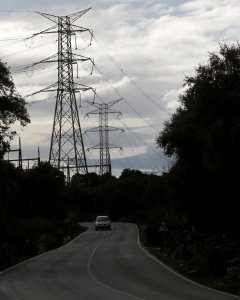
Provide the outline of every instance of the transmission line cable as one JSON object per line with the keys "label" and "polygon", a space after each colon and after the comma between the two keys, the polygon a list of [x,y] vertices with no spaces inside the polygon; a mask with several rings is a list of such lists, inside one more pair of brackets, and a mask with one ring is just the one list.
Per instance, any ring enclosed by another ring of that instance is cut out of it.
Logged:
{"label": "transmission line cable", "polygon": [[47,45],[56,43],[58,41],[56,40],[54,41],[53,41],[43,44],[32,47],[28,49],[21,50],[16,52],[10,53],[1,57],[2,58],[8,57],[14,55],[25,52],[30,51],[34,49],[42,47]]}
{"label": "transmission line cable", "polygon": [[[149,126],[153,129],[154,129],[154,131],[158,132],[158,130],[143,117],[131,104],[124,99],[123,103],[125,103],[133,112]],[[105,76],[99,69],[95,64],[94,67],[97,71],[98,71],[100,75],[102,75],[105,80],[109,85],[115,92],[118,96],[122,97],[118,91]]]}
{"label": "transmission line cable", "polygon": [[[118,158],[113,152],[112,155],[114,163],[116,161],[121,165],[122,169],[131,168],[133,169],[133,165],[132,163],[127,156],[123,157],[125,158],[123,159],[118,156]],[[124,164],[123,161],[126,161],[127,163],[128,164]]]}
{"label": "transmission line cable", "polygon": [[21,10],[0,10],[0,13],[35,13],[35,11],[25,10],[27,11]]}
{"label": "transmission line cable", "polygon": [[[128,150],[131,154],[132,153],[135,160],[142,170],[143,168],[144,170],[144,166],[142,164],[141,160],[139,159],[139,155],[134,148],[139,146],[135,146],[132,141],[132,139],[130,142],[130,140],[127,136],[126,134],[126,139],[130,147]],[[133,146],[133,150],[132,148],[131,146]],[[147,162],[145,161],[144,161],[145,163]],[[146,164],[146,165],[150,166],[147,164]]]}
{"label": "transmission line cable", "polygon": [[[166,157],[162,154],[158,152],[151,147],[142,139],[136,135],[136,133],[129,128],[126,124],[122,124],[128,129],[128,131],[135,135],[140,142],[145,144],[150,150],[156,154],[161,156],[162,157],[166,160]],[[146,124],[152,128],[158,133],[159,131],[148,122],[147,121],[143,116],[134,109],[132,105],[130,105],[127,101],[123,101],[123,103],[127,104],[134,113],[138,115]],[[105,80],[109,85],[115,92],[117,95],[121,97],[120,93],[118,91],[105,76],[99,69],[95,64],[95,69],[99,72],[100,76],[101,74]]]}
{"label": "transmission line cable", "polygon": [[149,95],[140,87],[138,86],[136,82],[132,80],[132,79],[118,64],[115,60],[104,47],[102,47],[100,43],[97,40],[95,36],[93,36],[93,37],[95,41],[98,45],[104,52],[107,56],[117,68],[121,73],[127,77],[132,85],[143,95],[153,104],[159,109],[164,112],[167,113],[168,113],[166,109],[161,106]]}
{"label": "transmission line cable", "polygon": [[26,35],[20,35],[22,36],[8,37],[4,38],[0,38],[0,42],[13,41],[19,41],[23,40],[22,41],[26,40],[28,36]]}

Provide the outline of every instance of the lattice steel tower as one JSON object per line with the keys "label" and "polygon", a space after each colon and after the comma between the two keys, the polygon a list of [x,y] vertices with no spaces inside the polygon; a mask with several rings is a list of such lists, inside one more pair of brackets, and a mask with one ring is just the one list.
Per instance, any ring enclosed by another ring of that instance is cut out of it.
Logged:
{"label": "lattice steel tower", "polygon": [[115,148],[122,148],[109,143],[109,132],[111,131],[115,131],[119,130],[123,131],[124,130],[116,127],[113,127],[108,125],[108,117],[109,113],[118,114],[121,112],[110,109],[116,103],[122,99],[120,99],[107,103],[93,103],[91,104],[97,108],[97,109],[93,111],[88,113],[87,115],[92,114],[98,114],[99,118],[99,126],[88,130],[85,132],[98,132],[99,134],[99,144],[94,146],[88,149],[99,149],[100,155],[100,169],[99,174],[102,175],[107,173],[111,174],[112,173],[111,166],[110,149]]}
{"label": "lattice steel tower", "polygon": [[57,82],[42,90],[37,92],[47,92],[56,90],[57,92],[54,117],[49,157],[49,162],[56,167],[65,171],[70,168],[74,174],[80,172],[84,174],[88,172],[84,146],[79,117],[77,102],[75,93],[84,91],[91,90],[95,93],[94,89],[81,84],[75,83],[73,77],[73,65],[80,61],[85,61],[89,60],[93,65],[93,60],[84,56],[76,54],[72,52],[72,37],[76,36],[76,32],[83,32],[88,31],[91,35],[92,40],[92,31],[88,29],[72,24],[91,8],[66,16],[57,16],[39,12],[39,14],[52,21],[57,24],[39,33],[32,35],[35,36],[40,34],[57,33],[58,35],[58,53],[34,64],[54,62],[58,62],[58,80]]}

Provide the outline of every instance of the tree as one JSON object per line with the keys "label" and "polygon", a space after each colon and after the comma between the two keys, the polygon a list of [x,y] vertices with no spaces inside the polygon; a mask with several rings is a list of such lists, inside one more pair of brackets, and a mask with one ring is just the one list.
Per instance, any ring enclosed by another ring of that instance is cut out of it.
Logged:
{"label": "tree", "polygon": [[211,219],[217,206],[219,220],[208,220],[219,224],[223,220],[234,220],[234,210],[238,206],[234,195],[238,190],[238,186],[236,174],[239,172],[240,164],[239,150],[240,146],[240,44],[220,44],[219,53],[210,53],[208,62],[197,67],[193,76],[186,77],[184,83],[185,91],[180,97],[180,106],[169,120],[165,122],[163,131],[157,137],[156,142],[159,147],[163,147],[164,151],[168,156],[176,155],[177,159],[171,173],[178,177],[186,204],[185,207],[191,210],[189,214],[197,216],[201,219],[203,212]]}
{"label": "tree", "polygon": [[206,168],[213,171],[218,169],[222,165],[226,167],[234,152],[234,161],[239,158],[237,156],[240,141],[239,139],[240,127],[239,128],[240,117],[240,44],[233,45],[221,44],[219,54],[211,53],[208,64],[199,66],[196,70],[196,76],[185,77],[185,85],[187,89],[180,98],[181,105],[173,115],[169,121],[165,122],[165,128],[160,134],[157,139],[157,144],[164,148],[165,154],[170,155],[175,154],[178,159],[191,163],[201,163]]}
{"label": "tree", "polygon": [[31,122],[26,108],[26,103],[24,99],[16,92],[16,89],[11,76],[10,71],[4,63],[0,59],[0,159],[3,158],[4,153],[9,149],[9,144],[16,134],[16,131],[12,130],[11,127],[16,121],[19,121],[21,126],[24,126]]}
{"label": "tree", "polygon": [[19,214],[27,218],[37,217],[50,218],[48,217],[60,218],[62,217],[63,205],[63,195],[65,187],[64,177],[64,173],[53,166],[48,162],[40,162],[39,165],[32,168],[25,172],[25,176],[23,180],[21,185],[22,189],[22,200],[19,199]]}

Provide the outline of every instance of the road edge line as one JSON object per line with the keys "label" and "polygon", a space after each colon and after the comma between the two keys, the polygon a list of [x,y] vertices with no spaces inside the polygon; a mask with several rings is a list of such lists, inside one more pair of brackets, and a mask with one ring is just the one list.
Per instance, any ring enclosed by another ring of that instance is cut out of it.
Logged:
{"label": "road edge line", "polygon": [[142,251],[159,264],[172,273],[176,275],[182,279],[199,287],[201,287],[215,292],[220,294],[233,297],[237,299],[240,299],[240,296],[239,296],[222,291],[206,286],[192,280],[182,275],[171,268],[153,255],[146,250],[142,244],[140,240],[140,236],[139,229],[137,224],[134,224],[137,230],[138,238],[138,246]]}
{"label": "road edge line", "polygon": [[17,264],[10,267],[0,272],[0,278],[6,273],[26,263],[30,261],[32,261],[45,255],[53,252],[68,246],[77,239],[80,238],[87,233],[90,229],[90,227],[86,226],[85,227],[89,228],[85,231],[84,231],[81,233],[76,237],[70,241],[68,243],[61,246],[57,248],[47,251],[44,252],[36,256],[34,256],[18,263]]}
{"label": "road edge line", "polygon": [[145,299],[137,297],[137,296],[132,295],[120,290],[114,288],[110,286],[103,283],[97,279],[94,275],[91,270],[91,266],[93,258],[98,249],[109,239],[110,235],[110,234],[106,236],[106,237],[100,244],[96,246],[92,252],[90,257],[88,261],[87,268],[87,272],[89,276],[95,283],[101,287],[102,287],[109,290],[121,295],[126,296],[124,297],[129,297],[133,299],[140,300],[145,300]]}

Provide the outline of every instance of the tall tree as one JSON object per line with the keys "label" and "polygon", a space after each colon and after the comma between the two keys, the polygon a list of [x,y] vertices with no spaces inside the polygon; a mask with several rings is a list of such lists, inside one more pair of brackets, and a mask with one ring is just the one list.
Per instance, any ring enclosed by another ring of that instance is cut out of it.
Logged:
{"label": "tall tree", "polygon": [[[237,200],[233,195],[238,189],[237,179],[236,175],[239,171],[240,165],[240,158],[239,154],[240,144],[240,45],[237,43],[229,45],[225,43],[220,45],[219,53],[210,53],[208,62],[197,67],[194,75],[185,78],[185,91],[180,97],[180,106],[167,122],[165,122],[163,131],[159,135],[156,140],[158,146],[163,147],[165,154],[177,156],[176,164],[171,173],[175,172],[182,183],[181,187],[184,191],[185,198],[188,199],[187,205],[198,210],[199,215],[206,210],[206,205],[210,210],[209,218],[217,206],[221,221],[226,216],[229,220],[234,214],[234,209],[237,205]],[[226,208],[226,200],[229,202]]]}
{"label": "tall tree", "polygon": [[16,134],[16,131],[12,130],[11,127],[18,120],[20,124],[22,126],[28,125],[26,124],[31,122],[26,108],[26,102],[17,92],[8,67],[0,59],[0,159],[3,158],[4,153],[9,149],[9,144]]}

